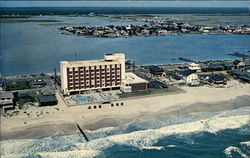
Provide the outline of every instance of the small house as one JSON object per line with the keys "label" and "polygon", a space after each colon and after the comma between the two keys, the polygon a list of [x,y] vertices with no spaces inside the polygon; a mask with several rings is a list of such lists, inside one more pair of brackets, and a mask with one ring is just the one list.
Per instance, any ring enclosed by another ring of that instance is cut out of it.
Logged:
{"label": "small house", "polygon": [[37,79],[31,82],[33,87],[37,87],[37,88],[46,86],[46,82],[42,79]]}
{"label": "small house", "polygon": [[9,92],[4,92],[6,93],[0,93],[0,112],[1,114],[6,112],[7,110],[11,110],[15,108],[15,104],[14,97],[13,93]]}
{"label": "small house", "polygon": [[235,67],[235,69],[244,69],[246,65],[244,62],[239,60],[235,60],[233,63]]}
{"label": "small house", "polygon": [[188,67],[189,70],[201,71],[201,68],[199,64],[195,63],[190,63]]}
{"label": "small house", "polygon": [[166,75],[164,70],[161,68],[157,66],[151,66],[149,67],[148,68],[149,72],[151,75],[152,76],[157,77],[161,77]]}
{"label": "small house", "polygon": [[224,70],[231,70],[235,67],[234,66],[233,62],[223,62],[222,64],[224,68]]}
{"label": "small house", "polygon": [[176,75],[181,78],[188,84],[194,85],[199,83],[199,79],[197,74],[194,73],[197,71],[193,70],[187,70],[178,72],[177,73]]}
{"label": "small house", "polygon": [[244,71],[234,70],[233,69],[230,73],[235,77],[243,81],[250,83],[250,72]]}
{"label": "small house", "polygon": [[210,63],[207,68],[209,71],[220,71],[224,69],[223,65],[220,63]]}
{"label": "small house", "polygon": [[48,87],[43,87],[41,90],[39,95],[38,98],[40,105],[41,106],[45,106],[54,105],[58,104],[58,101],[55,95],[55,91],[52,88],[47,86]]}
{"label": "small house", "polygon": [[225,76],[221,74],[213,74],[209,75],[209,76],[207,80],[209,83],[216,84],[226,84],[227,82],[227,80]]}

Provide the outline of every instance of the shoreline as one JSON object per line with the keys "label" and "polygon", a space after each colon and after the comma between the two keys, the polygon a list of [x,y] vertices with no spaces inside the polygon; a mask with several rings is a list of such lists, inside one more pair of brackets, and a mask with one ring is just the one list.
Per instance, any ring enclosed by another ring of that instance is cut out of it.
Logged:
{"label": "shoreline", "polygon": [[[152,119],[160,116],[164,116],[168,115],[175,116],[203,112],[214,112],[227,110],[231,110],[244,107],[250,107],[250,99],[249,95],[250,89],[250,85],[239,83],[233,87],[222,88],[196,87],[181,87],[188,91],[187,93],[158,96],[143,98],[123,100],[125,106],[113,107],[109,105],[105,106],[101,109],[94,109],[88,110],[88,106],[79,106],[67,107],[60,98],[58,106],[35,108],[35,107],[25,110],[31,115],[27,116],[22,110],[18,115],[9,118],[1,117],[1,140],[18,139],[42,138],[51,136],[62,135],[76,134],[78,130],[75,124],[76,123],[84,130],[95,130],[108,127],[115,127],[124,124],[136,121]],[[44,114],[38,117],[36,115],[38,111],[43,111]],[[59,108],[59,111],[54,109]]]}

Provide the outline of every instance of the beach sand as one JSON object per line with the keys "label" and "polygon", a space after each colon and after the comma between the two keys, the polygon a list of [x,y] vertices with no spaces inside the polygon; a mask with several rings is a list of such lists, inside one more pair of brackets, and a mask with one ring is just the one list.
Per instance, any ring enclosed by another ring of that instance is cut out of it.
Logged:
{"label": "beach sand", "polygon": [[[179,115],[197,112],[211,112],[235,109],[246,106],[250,106],[250,84],[244,84],[234,80],[231,80],[225,88],[218,88],[205,86],[199,87],[181,87],[188,92],[184,93],[134,99],[129,99],[118,101],[119,103],[124,102],[123,106],[117,106],[111,107],[110,104],[102,105],[102,108],[93,109],[88,109],[88,105],[84,105],[67,107],[59,95],[58,93],[57,95],[59,103],[57,106],[47,107],[33,107],[26,110],[26,114],[22,109],[17,116],[9,117],[1,117],[1,140],[31,138],[40,138],[48,136],[73,134],[79,131],[74,123],[78,123],[83,130],[94,130],[105,127],[112,127],[134,121],[149,119],[163,115]],[[27,113],[31,113],[28,116]]]}

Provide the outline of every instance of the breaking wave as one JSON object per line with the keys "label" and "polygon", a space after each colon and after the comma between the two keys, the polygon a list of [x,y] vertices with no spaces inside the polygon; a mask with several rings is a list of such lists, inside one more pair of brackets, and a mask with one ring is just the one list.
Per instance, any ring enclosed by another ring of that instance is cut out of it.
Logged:
{"label": "breaking wave", "polygon": [[[131,123],[115,127],[106,128],[94,131],[88,131],[87,134],[90,138],[91,142],[83,142],[82,138],[78,135],[60,136],[49,137],[41,139],[22,139],[1,141],[1,151],[2,157],[40,157],[45,158],[70,157],[74,158],[83,157],[110,157],[108,153],[116,150],[116,152],[122,152],[133,151],[131,154],[138,152],[147,152],[154,151],[163,152],[167,151],[176,152],[174,157],[178,157],[177,152],[180,153],[181,150],[188,151],[188,147],[193,146],[196,150],[201,151],[200,147],[204,149],[208,138],[217,137],[214,139],[219,139],[223,136],[225,142],[233,141],[228,136],[237,133],[234,137],[238,138],[240,134],[243,136],[242,141],[238,142],[239,147],[234,144],[226,146],[222,142],[220,154],[223,153],[229,158],[236,154],[242,157],[247,157],[250,155],[249,150],[249,139],[248,141],[250,130],[249,122],[250,114],[250,108],[244,108],[235,110],[223,112],[194,114],[179,116],[174,119],[175,116],[158,118],[159,119]],[[129,157],[139,157],[133,155]],[[192,157],[196,155],[188,155]]]}

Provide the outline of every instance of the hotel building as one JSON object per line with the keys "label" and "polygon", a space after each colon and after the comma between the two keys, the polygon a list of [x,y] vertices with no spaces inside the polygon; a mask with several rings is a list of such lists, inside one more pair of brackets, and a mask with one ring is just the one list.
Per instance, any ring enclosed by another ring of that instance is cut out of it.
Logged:
{"label": "hotel building", "polygon": [[78,61],[71,61],[73,62],[65,61],[60,61],[61,81],[61,90],[64,95],[68,95],[74,93],[80,93],[86,91],[93,90],[97,90],[101,89],[104,90],[121,89],[121,83],[125,78],[125,55],[121,53],[114,54],[106,54],[103,59],[98,60]]}

